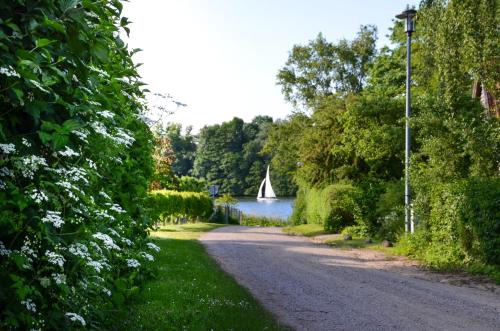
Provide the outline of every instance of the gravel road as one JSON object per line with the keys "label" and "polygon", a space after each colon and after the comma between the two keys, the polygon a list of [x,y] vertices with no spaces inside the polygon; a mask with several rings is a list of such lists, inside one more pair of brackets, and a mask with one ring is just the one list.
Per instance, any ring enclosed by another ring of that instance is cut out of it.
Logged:
{"label": "gravel road", "polygon": [[225,271],[233,275],[238,282],[245,287],[269,310],[275,314],[280,322],[298,330],[500,330],[500,293],[457,286],[415,278],[410,271],[405,274],[403,265],[396,265],[395,270],[390,268],[391,261],[373,256],[360,256],[359,250],[349,250],[333,249],[325,245],[317,244],[306,238],[284,235],[279,228],[268,228],[231,226],[217,229],[203,235],[201,240],[210,255],[214,257]]}

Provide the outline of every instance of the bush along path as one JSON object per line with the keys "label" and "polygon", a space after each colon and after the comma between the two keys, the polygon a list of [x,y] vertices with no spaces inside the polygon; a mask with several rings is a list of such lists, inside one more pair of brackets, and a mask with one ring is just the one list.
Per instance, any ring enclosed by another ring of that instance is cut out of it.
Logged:
{"label": "bush along path", "polygon": [[92,1],[0,1],[0,330],[106,329],[111,325],[116,311],[124,308],[125,300],[137,292],[159,248],[147,239],[151,220],[143,203],[146,198],[148,179],[152,173],[152,134],[144,122],[141,83],[129,51],[118,35],[121,28],[128,33],[127,18],[120,18],[122,4],[118,0]]}
{"label": "bush along path", "polygon": [[325,245],[319,245],[302,236],[288,236],[278,228],[233,226],[217,229],[205,234],[201,238],[209,253],[219,262],[223,269],[231,274],[284,323],[298,330],[491,330],[497,330],[500,323],[500,293],[451,285],[419,278],[413,271],[418,271],[397,260],[393,262],[377,251],[364,255],[362,250],[333,249]]}
{"label": "bush along path", "polygon": [[193,224],[164,226],[152,234],[154,241],[161,249],[156,261],[157,275],[154,280],[147,282],[143,291],[123,313],[115,327],[115,330],[282,330],[271,315],[264,310],[247,291],[238,285],[232,277],[223,272],[207,254],[197,238],[205,232],[220,227],[220,224],[197,223]]}

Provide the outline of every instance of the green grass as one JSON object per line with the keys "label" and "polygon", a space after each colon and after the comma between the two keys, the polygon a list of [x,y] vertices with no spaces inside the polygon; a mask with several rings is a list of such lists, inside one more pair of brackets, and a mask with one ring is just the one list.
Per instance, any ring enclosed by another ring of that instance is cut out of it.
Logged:
{"label": "green grass", "polygon": [[159,269],[156,278],[146,283],[143,291],[135,301],[128,306],[128,310],[116,330],[284,330],[266,310],[243,288],[236,283],[234,279],[221,270],[215,262],[207,254],[201,244],[197,239],[202,233],[221,226],[220,224],[198,223],[194,224],[164,226],[157,231],[152,233],[154,243],[161,247],[161,251],[155,259]]}
{"label": "green grass", "polygon": [[321,224],[302,224],[300,225],[284,227],[283,231],[291,235],[301,235],[309,237],[325,234],[327,234]]}
{"label": "green grass", "polygon": [[289,224],[288,221],[276,218],[275,218],[260,216],[249,215],[243,214],[243,216],[240,224],[242,225],[249,226],[276,226],[281,227],[285,226]]}

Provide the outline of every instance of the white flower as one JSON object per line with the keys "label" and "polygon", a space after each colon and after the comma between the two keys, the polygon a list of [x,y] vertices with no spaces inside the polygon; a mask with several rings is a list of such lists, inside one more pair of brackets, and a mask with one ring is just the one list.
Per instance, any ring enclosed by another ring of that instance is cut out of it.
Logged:
{"label": "white flower", "polygon": [[96,170],[97,170],[97,168],[95,162],[94,162],[90,159],[86,159],[87,163],[88,163],[90,168]]}
{"label": "white flower", "polygon": [[120,214],[125,213],[125,211],[117,204],[113,204],[110,208],[110,210],[116,212]]}
{"label": "white flower", "polygon": [[31,145],[27,139],[26,138],[22,138],[22,144],[28,147],[31,147]]}
{"label": "white flower", "polygon": [[1,169],[0,167],[0,176],[5,177],[13,177],[14,175],[12,171],[6,167],[2,167]]}
{"label": "white flower", "polygon": [[2,189],[2,190],[6,188],[6,183],[0,180],[0,189]]}
{"label": "white flower", "polygon": [[104,191],[100,191],[99,194],[100,195],[106,199],[111,200],[111,199],[108,194],[107,195]]}
{"label": "white flower", "polygon": [[35,201],[35,203],[39,204],[45,201],[47,201],[49,200],[47,196],[43,191],[35,189],[33,189],[30,195],[31,199]]}
{"label": "white flower", "polygon": [[86,259],[90,257],[88,250],[88,248],[83,244],[79,243],[75,243],[70,245],[68,250],[69,250],[70,253],[76,256],[78,256],[84,259]]}
{"label": "white flower", "polygon": [[70,320],[75,322],[76,321],[81,322],[79,323],[83,326],[86,326],[86,323],[83,317],[75,313],[69,312],[65,314]]}
{"label": "white flower", "polygon": [[12,66],[8,66],[6,67],[0,67],[0,74],[2,74],[8,77],[13,77],[20,78],[20,76]]}
{"label": "white flower", "polygon": [[41,166],[47,166],[46,160],[42,157],[39,157],[35,155],[31,155],[29,156],[23,157],[21,161],[22,165],[20,166],[22,174],[25,178],[28,178],[33,179],[35,172],[39,170]]}
{"label": "white flower", "polygon": [[110,297],[112,293],[111,292],[109,289],[105,288],[103,288],[103,292],[108,296]]}
{"label": "white flower", "polygon": [[120,247],[115,244],[113,240],[109,235],[99,232],[93,235],[93,237],[97,239],[101,240],[106,248],[111,249],[121,250]]}
{"label": "white flower", "polygon": [[57,285],[64,284],[66,283],[66,276],[64,274],[52,273],[51,275]]}
{"label": "white flower", "polygon": [[141,264],[135,259],[127,259],[126,262],[127,262],[127,266],[131,268],[136,268],[140,267]]}
{"label": "white flower", "polygon": [[11,143],[8,144],[0,144],[0,151],[1,149],[4,154],[10,154],[15,152],[16,150],[15,145]]}
{"label": "white flower", "polygon": [[133,242],[132,241],[128,239],[123,237],[122,240],[127,246],[132,246],[133,244]]}
{"label": "white flower", "polygon": [[114,118],[114,114],[112,112],[108,111],[101,111],[96,113],[102,117],[109,119],[110,119]]}
{"label": "white flower", "polygon": [[61,213],[56,211],[47,211],[46,214],[46,216],[42,218],[42,222],[45,223],[51,223],[54,227],[59,228],[64,224],[64,220],[60,217]]}
{"label": "white flower", "polygon": [[111,137],[106,128],[101,122],[92,122],[90,125],[95,132],[105,137]]}
{"label": "white flower", "polygon": [[140,255],[145,259],[149,261],[154,261],[154,257],[151,255],[145,252],[141,252]]}
{"label": "white flower", "polygon": [[70,148],[71,147],[65,146],[65,150],[64,151],[60,151],[57,153],[63,156],[71,157],[76,156],[77,156],[81,155]]}
{"label": "white flower", "polygon": [[62,267],[64,266],[65,258],[61,255],[54,252],[48,251],[47,250],[45,254],[48,258],[49,263]]}
{"label": "white flower", "polygon": [[12,251],[8,249],[7,250],[3,243],[4,242],[0,241],[0,256],[8,256],[10,255]]}
{"label": "white flower", "polygon": [[85,142],[89,142],[87,140],[89,133],[88,131],[83,129],[84,130],[76,130],[70,131],[74,134],[81,140]]}
{"label": "white flower", "polygon": [[27,311],[36,312],[36,305],[31,299],[28,299],[21,301],[21,304],[26,306]]}
{"label": "white flower", "polygon": [[157,252],[160,252],[161,248],[160,250],[160,247],[159,247],[153,243],[150,243],[150,242],[146,244],[148,248],[153,250]]}
{"label": "white flower", "polygon": [[95,269],[96,272],[100,273],[100,272],[103,267],[103,265],[98,261],[94,261],[92,260],[87,262],[87,266],[89,266]]}
{"label": "white flower", "polygon": [[134,143],[135,139],[130,134],[130,132],[126,132],[126,130],[118,127],[116,135],[111,138],[117,143],[125,146],[128,147]]}
{"label": "white flower", "polygon": [[46,89],[38,82],[34,80],[30,79],[27,80],[32,84],[38,89],[43,92],[47,93],[51,93]]}

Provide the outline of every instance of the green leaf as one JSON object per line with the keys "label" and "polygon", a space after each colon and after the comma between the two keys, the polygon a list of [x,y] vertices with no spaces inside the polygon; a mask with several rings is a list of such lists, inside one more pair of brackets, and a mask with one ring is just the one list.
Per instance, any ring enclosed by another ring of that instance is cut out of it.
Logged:
{"label": "green leaf", "polygon": [[44,39],[46,38],[37,39],[35,44],[37,48],[41,48],[56,42],[56,40]]}
{"label": "green leaf", "polygon": [[45,17],[43,24],[44,26],[49,27],[59,32],[64,33],[66,32],[65,26],[58,22]]}
{"label": "green leaf", "polygon": [[63,126],[63,130],[68,133],[81,127],[83,126],[78,122],[78,121],[70,119],[70,120],[65,121],[62,126]]}

